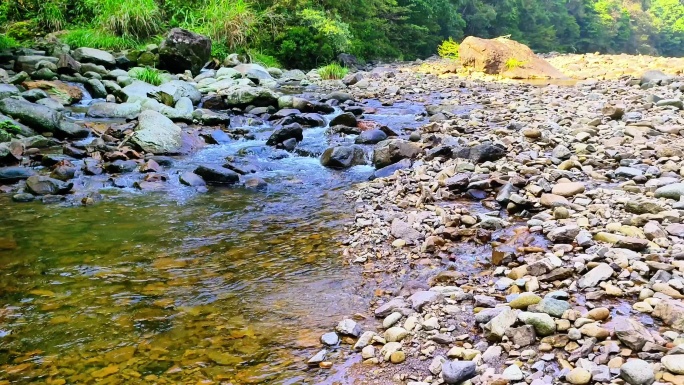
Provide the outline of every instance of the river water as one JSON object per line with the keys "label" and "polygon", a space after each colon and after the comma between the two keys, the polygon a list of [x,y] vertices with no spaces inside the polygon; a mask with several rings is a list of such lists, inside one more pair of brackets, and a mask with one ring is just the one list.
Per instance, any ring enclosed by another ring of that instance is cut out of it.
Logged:
{"label": "river water", "polygon": [[[91,206],[12,203],[7,195],[0,198],[0,384],[182,384],[311,384],[328,382],[333,371],[307,367],[306,360],[320,349],[319,335],[332,330],[339,320],[367,310],[371,292],[360,291],[360,271],[345,264],[339,250],[345,224],[353,214],[353,203],[344,201],[342,193],[354,183],[367,179],[373,169],[367,165],[340,172],[323,168],[317,158],[280,153],[265,146],[265,140],[273,129],[267,126],[252,127],[255,139],[208,146],[193,155],[176,159],[164,192],[143,193],[131,188],[104,188],[105,199]],[[246,160],[258,170],[255,175],[267,181],[268,189],[260,191],[238,188],[212,188],[204,194],[179,184],[177,174],[201,164],[220,166],[228,156]],[[381,107],[370,117],[397,130],[420,125],[418,106]],[[316,154],[332,141],[323,128],[305,130],[303,149]],[[76,191],[112,186],[107,177],[76,179]],[[136,173],[124,177],[133,181],[142,177]]]}

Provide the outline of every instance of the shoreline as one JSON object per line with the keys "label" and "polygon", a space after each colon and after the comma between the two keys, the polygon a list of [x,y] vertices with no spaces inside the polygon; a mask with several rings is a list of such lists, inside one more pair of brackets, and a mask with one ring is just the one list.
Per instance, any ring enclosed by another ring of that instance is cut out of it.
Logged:
{"label": "shoreline", "polygon": [[[357,211],[343,255],[369,272],[389,272],[399,283],[379,291],[372,310],[376,317],[375,347],[364,350],[369,384],[392,377],[395,382],[416,385],[444,383],[444,366],[448,383],[558,382],[580,384],[621,380],[634,385],[656,380],[678,384],[684,382],[673,362],[684,353],[684,315],[681,311],[684,264],[680,257],[684,242],[680,236],[680,206],[675,200],[684,190],[679,187],[684,125],[681,88],[683,78],[667,80],[662,86],[642,79],[590,80],[567,86],[538,87],[521,83],[499,83],[431,75],[417,77],[411,68],[391,67],[393,75],[371,79],[361,88],[350,86],[353,96],[372,95],[389,103],[402,99],[401,91],[418,94],[424,89],[447,94],[439,107],[429,108],[432,122],[420,128],[420,153],[412,159],[413,167],[397,171],[393,176],[355,185],[346,195]],[[453,113],[447,110],[461,104],[484,106],[468,112]],[[633,379],[633,368],[653,376]],[[473,266],[463,274],[460,267]]]}

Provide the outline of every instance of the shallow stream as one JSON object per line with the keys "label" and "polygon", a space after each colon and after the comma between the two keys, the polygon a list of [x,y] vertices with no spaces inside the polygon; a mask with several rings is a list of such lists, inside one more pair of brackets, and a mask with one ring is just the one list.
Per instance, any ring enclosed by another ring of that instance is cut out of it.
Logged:
{"label": "shallow stream", "polygon": [[[176,158],[172,167],[164,170],[170,177],[164,192],[143,192],[130,188],[113,187],[107,176],[77,178],[74,189],[79,193],[95,188],[106,197],[92,206],[11,202],[9,195],[0,196],[0,367],[0,384],[180,384],[304,384],[327,383],[337,370],[309,369],[305,361],[322,348],[318,338],[344,318],[367,311],[370,293],[359,292],[360,274],[355,268],[344,265],[339,246],[346,222],[353,216],[352,203],[344,201],[343,190],[373,173],[370,165],[339,172],[322,167],[317,158],[288,154],[264,146],[272,127],[252,127],[256,139],[208,146],[190,156]],[[268,184],[267,189],[258,191],[242,188],[211,188],[205,194],[180,184],[177,175],[200,164],[219,166],[230,156],[247,161]],[[421,124],[416,108],[380,107],[372,118],[397,130]],[[325,128],[307,129],[301,147],[315,153],[329,142]],[[122,177],[137,180],[142,175],[135,173]]]}

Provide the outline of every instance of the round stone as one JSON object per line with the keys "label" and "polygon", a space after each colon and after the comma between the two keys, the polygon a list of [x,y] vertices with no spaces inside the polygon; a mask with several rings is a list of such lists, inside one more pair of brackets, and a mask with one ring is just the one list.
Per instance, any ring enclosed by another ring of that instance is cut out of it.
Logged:
{"label": "round stone", "polygon": [[591,380],[591,373],[585,369],[581,368],[575,368],[569,372],[566,376],[567,381],[575,385],[583,385],[588,384]]}
{"label": "round stone", "polygon": [[390,356],[390,362],[396,364],[397,364],[401,363],[405,361],[406,357],[405,353],[402,351],[394,351]]}

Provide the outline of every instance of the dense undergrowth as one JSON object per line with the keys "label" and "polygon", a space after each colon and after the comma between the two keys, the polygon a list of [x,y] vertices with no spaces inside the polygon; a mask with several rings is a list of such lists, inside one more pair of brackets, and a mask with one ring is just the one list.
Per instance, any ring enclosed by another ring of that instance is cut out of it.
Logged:
{"label": "dense undergrowth", "polygon": [[684,55],[684,4],[679,0],[652,0],[645,2],[630,0],[419,0],[323,0],[314,3],[307,0],[3,0],[0,5],[0,49],[55,31],[68,30],[61,37],[70,45],[117,50],[141,47],[148,43],[158,43],[161,35],[171,27],[181,27],[210,36],[214,42],[213,53],[219,59],[232,52],[245,53],[267,65],[306,68],[317,68],[334,61],[338,53],[345,52],[367,59],[409,59],[428,56],[436,52],[441,42],[446,41],[444,57],[456,58],[457,41],[468,35],[491,37],[507,35],[540,51],[661,54],[673,56]]}

